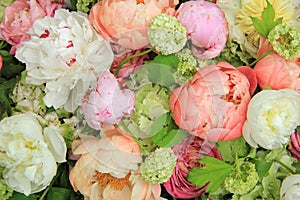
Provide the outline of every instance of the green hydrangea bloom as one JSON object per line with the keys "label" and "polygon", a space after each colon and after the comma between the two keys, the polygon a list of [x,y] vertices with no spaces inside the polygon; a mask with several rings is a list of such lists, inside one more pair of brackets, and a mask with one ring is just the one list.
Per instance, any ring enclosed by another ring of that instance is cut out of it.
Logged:
{"label": "green hydrangea bloom", "polygon": [[300,48],[300,35],[296,28],[292,26],[289,26],[285,24],[280,24],[276,26],[269,32],[268,39],[268,41],[272,44],[273,48],[275,51],[286,59],[290,59],[293,58],[299,54]]}
{"label": "green hydrangea bloom", "polygon": [[242,165],[233,169],[233,170],[225,180],[225,189],[232,193],[237,194],[244,194],[248,192],[253,189],[256,185],[259,179],[258,173],[257,173],[255,168],[255,164],[254,164],[250,162],[245,162],[241,164]]}
{"label": "green hydrangea bloom", "polygon": [[159,148],[152,152],[146,157],[144,162],[142,163],[140,167],[141,175],[147,182],[155,184],[157,183],[160,184],[168,180],[171,176],[176,165],[176,156],[172,150],[171,148]]}
{"label": "green hydrangea bloom", "polygon": [[6,200],[10,198],[13,194],[13,189],[7,186],[5,179],[2,178],[2,172],[4,168],[0,167],[0,200]]}
{"label": "green hydrangea bloom", "polygon": [[155,49],[161,53],[161,54],[166,55],[178,52],[179,51],[185,46],[187,39],[186,34],[186,30],[184,26],[180,24],[176,17],[170,16],[165,14],[161,14],[156,16],[150,21],[150,27],[148,33],[148,37],[151,44]]}

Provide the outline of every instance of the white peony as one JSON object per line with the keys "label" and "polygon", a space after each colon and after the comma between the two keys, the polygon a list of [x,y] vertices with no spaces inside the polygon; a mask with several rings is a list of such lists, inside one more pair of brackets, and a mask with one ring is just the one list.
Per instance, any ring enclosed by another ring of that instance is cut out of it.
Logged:
{"label": "white peony", "polygon": [[280,194],[281,200],[293,200],[300,199],[300,176],[299,174],[295,174],[287,177],[283,180],[280,190]]}
{"label": "white peony", "polygon": [[288,143],[290,136],[294,131],[296,127],[300,124],[300,95],[295,91],[291,89],[283,89],[279,90],[264,90],[256,94],[251,100],[248,107],[247,118],[243,128],[243,135],[245,139],[251,146],[255,147],[260,146],[266,149],[272,149],[281,148],[283,144]]}
{"label": "white peony", "polygon": [[[48,137],[44,137],[42,128],[38,121],[33,114],[28,113],[26,114],[20,114],[5,118],[0,123],[0,166],[4,167],[3,174],[3,178],[6,179],[7,185],[16,191],[28,195],[32,193],[38,192],[44,189],[49,185],[56,173],[57,167],[56,162],[64,162],[66,154],[66,146],[62,137],[57,131],[50,131],[52,128],[45,128],[44,133]],[[56,152],[51,152],[52,149],[60,150],[60,153]]]}
{"label": "white peony", "polygon": [[27,76],[26,81],[31,84],[40,85],[46,83],[44,102],[49,107],[53,106],[56,109],[61,107],[70,112],[74,111],[81,103],[83,97],[88,89],[90,89],[96,83],[96,76],[99,72],[108,70],[113,60],[113,53],[108,42],[96,33],[90,25],[86,14],[79,12],[70,12],[64,9],[60,9],[55,12],[54,18],[47,16],[35,21],[29,33],[32,37],[29,41],[22,43],[24,44],[16,53],[16,58],[26,64]]}

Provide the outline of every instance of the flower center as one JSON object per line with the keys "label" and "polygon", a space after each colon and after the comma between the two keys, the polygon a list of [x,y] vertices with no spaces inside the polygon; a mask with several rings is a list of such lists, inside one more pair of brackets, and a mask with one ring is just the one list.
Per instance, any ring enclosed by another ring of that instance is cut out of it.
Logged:
{"label": "flower center", "polygon": [[113,176],[112,176],[108,173],[102,173],[97,171],[95,177],[97,178],[99,185],[99,186],[104,188],[109,185],[110,186],[116,190],[122,190],[125,186],[125,185],[129,183],[129,179],[130,173],[129,173],[123,178],[117,178]]}

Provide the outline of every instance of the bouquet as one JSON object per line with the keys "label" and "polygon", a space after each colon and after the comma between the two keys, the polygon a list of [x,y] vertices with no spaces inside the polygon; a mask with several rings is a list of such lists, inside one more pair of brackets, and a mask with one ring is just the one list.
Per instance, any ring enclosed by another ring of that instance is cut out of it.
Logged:
{"label": "bouquet", "polygon": [[255,199],[275,199],[292,200],[300,198],[300,42],[299,0],[242,0],[192,1],[158,0],[5,0],[0,3],[0,200],[54,200],[118,200],[201,199],[205,200],[230,199],[250,200]]}

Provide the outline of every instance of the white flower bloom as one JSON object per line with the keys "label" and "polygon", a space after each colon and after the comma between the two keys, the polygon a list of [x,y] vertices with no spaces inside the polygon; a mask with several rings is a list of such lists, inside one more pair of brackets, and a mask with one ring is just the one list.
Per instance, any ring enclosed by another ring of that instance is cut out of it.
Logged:
{"label": "white flower bloom", "polygon": [[44,189],[49,185],[56,173],[57,167],[56,160],[65,161],[66,149],[65,145],[60,135],[52,133],[53,134],[47,134],[51,142],[51,148],[56,149],[61,149],[60,153],[64,155],[57,158],[51,151],[44,139],[43,130],[37,119],[35,118],[33,114],[28,113],[26,114],[20,114],[5,118],[0,123],[0,166],[4,166],[3,177],[7,181],[7,185],[16,191],[28,195],[32,193],[38,192]]}
{"label": "white flower bloom", "polygon": [[300,176],[299,174],[295,174],[287,177],[283,180],[280,190],[280,194],[281,200],[291,200],[300,199]]}
{"label": "white flower bloom", "polygon": [[33,84],[40,85],[46,83],[44,102],[49,107],[53,106],[55,109],[64,107],[69,112],[74,111],[81,103],[82,98],[88,89],[95,85],[96,80],[96,76],[99,72],[108,70],[113,60],[113,53],[108,42],[96,33],[90,25],[86,14],[79,12],[70,12],[64,9],[60,9],[55,12],[54,18],[46,16],[46,17],[36,20],[32,28],[29,32],[32,38],[28,42],[24,42],[24,46],[18,49],[16,56],[20,61],[25,63],[27,72],[27,82]]}
{"label": "white flower bloom", "polygon": [[245,139],[251,146],[256,147],[258,145],[266,149],[272,149],[281,148],[283,144],[288,143],[290,136],[294,131],[296,127],[300,124],[300,95],[295,91],[291,89],[283,89],[279,90],[264,90],[255,95],[251,100],[248,107],[247,118],[243,128],[243,135]]}

